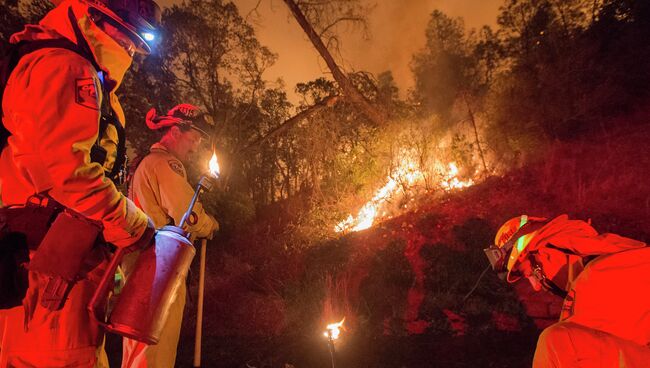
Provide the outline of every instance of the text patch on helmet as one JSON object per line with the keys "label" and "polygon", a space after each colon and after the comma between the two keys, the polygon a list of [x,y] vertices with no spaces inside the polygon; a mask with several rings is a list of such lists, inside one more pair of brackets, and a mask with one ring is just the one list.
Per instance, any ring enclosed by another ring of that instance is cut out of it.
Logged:
{"label": "text patch on helmet", "polygon": [[497,242],[497,245],[502,246],[511,238],[518,229],[514,227],[511,228],[507,230],[509,231],[504,232],[499,238]]}
{"label": "text patch on helmet", "polygon": [[185,178],[185,174],[184,169],[182,165],[179,161],[175,160],[169,160],[168,163],[171,169],[176,173]]}
{"label": "text patch on helmet", "polygon": [[80,79],[76,79],[76,91],[75,98],[77,103],[88,108],[95,110],[99,110],[99,105],[98,100],[97,89],[93,78],[84,78]]}

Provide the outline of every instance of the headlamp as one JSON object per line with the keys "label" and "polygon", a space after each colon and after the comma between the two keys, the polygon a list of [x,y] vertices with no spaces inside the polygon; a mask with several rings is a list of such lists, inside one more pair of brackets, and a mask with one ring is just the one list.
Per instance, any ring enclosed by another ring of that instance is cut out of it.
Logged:
{"label": "headlamp", "polygon": [[502,272],[507,272],[507,264],[508,256],[512,247],[512,243],[507,243],[505,246],[500,248],[494,245],[491,245],[483,250],[490,263],[494,271],[501,273]]}
{"label": "headlamp", "polygon": [[154,41],[156,37],[154,36],[156,35],[150,32],[142,32],[141,34],[144,40],[148,42]]}
{"label": "headlamp", "polygon": [[[519,223],[516,229],[513,229],[511,235],[509,235],[509,239],[500,247],[496,244],[484,249],[486,255],[492,266],[493,270],[500,273],[504,273],[508,271],[508,258],[511,256],[515,257],[519,255],[525,246],[524,237],[519,235],[522,228],[528,221],[528,216],[522,215],[519,219]],[[516,241],[516,253],[512,255],[512,250],[515,244]]]}

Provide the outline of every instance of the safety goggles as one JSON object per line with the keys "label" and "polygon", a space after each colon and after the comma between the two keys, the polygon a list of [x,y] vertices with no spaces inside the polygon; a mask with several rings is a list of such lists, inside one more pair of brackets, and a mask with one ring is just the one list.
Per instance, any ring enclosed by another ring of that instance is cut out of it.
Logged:
{"label": "safety goggles", "polygon": [[507,262],[508,258],[513,246],[513,242],[509,241],[502,247],[498,247],[495,245],[491,245],[483,250],[491,265],[493,270],[499,273],[507,272]]}

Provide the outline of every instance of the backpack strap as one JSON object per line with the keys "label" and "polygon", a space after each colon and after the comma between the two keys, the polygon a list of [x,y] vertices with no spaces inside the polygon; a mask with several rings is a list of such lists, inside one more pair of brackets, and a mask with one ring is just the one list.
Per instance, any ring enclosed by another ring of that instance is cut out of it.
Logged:
{"label": "backpack strap", "polygon": [[123,183],[126,177],[126,144],[125,129],[115,116],[110,105],[108,108],[109,112],[101,114],[100,123],[100,131],[102,135],[98,136],[98,140],[92,148],[91,153],[91,158],[92,162],[96,162],[102,164],[104,163],[107,155],[106,151],[100,144],[101,137],[108,127],[110,125],[114,126],[116,130],[118,138],[117,147],[116,158],[111,171],[104,174],[113,181],[117,185]]}
{"label": "backpack strap", "polygon": [[103,166],[106,161],[108,152],[101,145],[101,140],[110,124],[115,127],[118,136],[117,153],[115,162],[110,172],[105,173],[107,177],[117,184],[121,184],[126,176],[126,144],[125,129],[117,118],[110,104],[110,100],[109,95],[114,86],[109,84],[103,77],[103,72],[93,57],[90,47],[86,41],[78,25],[78,22],[71,8],[68,8],[68,18],[76,37],[79,49],[93,65],[99,74],[102,88],[102,97],[100,112],[100,123],[98,133],[98,138],[91,150],[91,161],[98,163]]}

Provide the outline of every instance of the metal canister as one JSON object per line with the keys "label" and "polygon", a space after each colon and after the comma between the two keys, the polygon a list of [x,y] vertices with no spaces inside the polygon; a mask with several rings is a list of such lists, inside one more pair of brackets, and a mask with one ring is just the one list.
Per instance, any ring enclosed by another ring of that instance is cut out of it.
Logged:
{"label": "metal canister", "polygon": [[104,325],[108,331],[149,344],[156,344],[160,337],[161,331],[167,319],[170,308],[176,297],[178,289],[185,281],[190,264],[195,254],[195,249],[182,229],[174,226],[167,226],[157,231],[154,244],[141,252],[127,278],[125,285]]}

